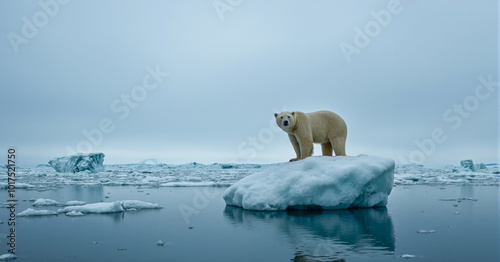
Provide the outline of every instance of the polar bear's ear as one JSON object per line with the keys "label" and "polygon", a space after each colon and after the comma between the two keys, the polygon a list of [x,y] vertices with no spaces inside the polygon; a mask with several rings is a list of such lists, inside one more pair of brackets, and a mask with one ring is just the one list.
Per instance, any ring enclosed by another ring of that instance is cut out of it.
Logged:
{"label": "polar bear's ear", "polygon": [[279,115],[276,113],[274,113],[275,118]]}
{"label": "polar bear's ear", "polygon": [[291,115],[294,116],[295,114],[295,112],[292,112]]}

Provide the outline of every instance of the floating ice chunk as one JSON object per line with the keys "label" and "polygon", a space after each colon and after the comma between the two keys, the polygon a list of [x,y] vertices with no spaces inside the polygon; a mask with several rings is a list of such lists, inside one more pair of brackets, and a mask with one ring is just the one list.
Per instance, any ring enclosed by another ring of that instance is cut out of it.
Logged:
{"label": "floating ice chunk", "polygon": [[394,160],[386,158],[364,155],[355,157],[340,156],[332,157],[324,156],[307,158],[299,161],[287,163],[261,171],[240,180],[225,191],[223,197],[228,205],[238,206],[251,210],[285,210],[289,208],[304,206],[314,206],[326,209],[344,209],[356,207],[364,207],[385,206],[393,186],[394,176]]}
{"label": "floating ice chunk", "polygon": [[472,160],[462,160],[461,162],[460,160],[460,165],[464,168],[470,169],[472,171],[476,171],[476,169]]}
{"label": "floating ice chunk", "polygon": [[164,242],[161,240],[159,240],[159,242],[158,240],[156,244],[159,246],[164,246]]}
{"label": "floating ice chunk", "polygon": [[12,254],[2,254],[4,255],[0,255],[0,261],[9,261],[14,260],[18,257]]}
{"label": "floating ice chunk", "polygon": [[62,205],[62,204],[55,200],[49,199],[40,198],[36,199],[32,205],[36,207],[47,206],[58,206]]}
{"label": "floating ice chunk", "polygon": [[49,210],[37,210],[30,208],[29,208],[24,211],[20,213],[17,214],[17,216],[43,216],[52,215],[56,215],[59,213]]}
{"label": "floating ice chunk", "polygon": [[117,202],[108,202],[96,203],[88,204],[80,206],[68,206],[62,209],[59,209],[58,212],[63,213],[74,211],[85,213],[112,213],[121,212],[125,211],[120,202],[116,201]]}
{"label": "floating ice chunk", "polygon": [[413,258],[418,258],[416,257],[418,256],[409,254],[408,254],[401,255],[401,258],[406,258],[404,259]]}
{"label": "floating ice chunk", "polygon": [[123,212],[127,210],[152,209],[158,209],[162,207],[157,204],[136,200],[125,200],[123,201],[107,202],[95,203],[77,206],[68,206],[62,209],[57,210],[60,213],[65,213],[73,211],[85,213],[110,213]]}
{"label": "floating ice chunk", "polygon": [[81,212],[74,210],[71,211],[66,213],[65,215],[68,216],[76,217],[77,216],[83,216],[85,215]]}
{"label": "floating ice chunk", "polygon": [[81,206],[86,204],[86,202],[84,201],[71,200],[73,201],[69,201],[64,205],[67,206]]}
{"label": "floating ice chunk", "polygon": [[59,157],[49,161],[49,163],[57,172],[66,173],[74,173],[82,171],[88,170],[93,173],[100,172],[104,170],[103,163],[105,154],[101,153],[91,153],[87,154],[80,154],[67,156],[63,157]]}
{"label": "floating ice chunk", "polygon": [[161,207],[160,205],[142,201],[136,200],[122,200],[124,201],[120,201],[124,209],[128,210],[131,209],[137,209],[135,210],[142,209],[160,209]]}
{"label": "floating ice chunk", "polygon": [[428,234],[435,233],[438,231],[434,230],[418,230],[417,233],[422,234]]}

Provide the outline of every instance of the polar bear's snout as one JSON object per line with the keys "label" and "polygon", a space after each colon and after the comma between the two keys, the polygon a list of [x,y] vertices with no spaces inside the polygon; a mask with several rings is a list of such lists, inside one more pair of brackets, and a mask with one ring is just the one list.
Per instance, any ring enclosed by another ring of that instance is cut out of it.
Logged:
{"label": "polar bear's snout", "polygon": [[282,125],[286,127],[287,126],[289,125],[289,121],[286,117],[286,119],[283,119],[282,124]]}

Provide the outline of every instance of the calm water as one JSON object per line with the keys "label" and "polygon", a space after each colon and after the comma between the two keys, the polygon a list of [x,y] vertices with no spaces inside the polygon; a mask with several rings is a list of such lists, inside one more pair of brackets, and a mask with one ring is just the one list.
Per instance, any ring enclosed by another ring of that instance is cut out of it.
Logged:
{"label": "calm water", "polygon": [[[390,196],[387,208],[326,211],[313,213],[293,212],[254,212],[226,206],[221,196],[225,188],[157,188],[82,186],[68,186],[54,191],[36,191],[18,190],[19,212],[31,207],[30,198],[49,198],[64,203],[70,200],[82,200],[88,203],[134,199],[156,203],[165,207],[160,210],[147,210],[129,211],[117,214],[98,214],[72,218],[64,215],[40,217],[17,217],[17,261],[403,261],[402,254],[419,256],[408,260],[423,261],[499,261],[499,188],[492,186],[453,186],[441,187],[425,186],[395,187]],[[0,212],[1,254],[7,253],[6,243],[8,210],[1,207]],[[7,192],[0,189],[0,201],[5,202]],[[436,230],[436,233],[422,234],[417,230]],[[157,240],[165,241],[164,246],[157,246]],[[473,198],[477,200],[459,200],[459,198]],[[52,206],[43,209],[57,210]]]}

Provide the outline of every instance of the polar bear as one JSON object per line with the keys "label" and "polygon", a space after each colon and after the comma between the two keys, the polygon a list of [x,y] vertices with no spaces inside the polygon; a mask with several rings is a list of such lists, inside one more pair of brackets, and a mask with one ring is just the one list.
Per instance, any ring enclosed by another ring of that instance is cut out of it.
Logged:
{"label": "polar bear", "polygon": [[323,156],[332,156],[332,148],[337,156],[345,156],[345,145],[347,134],[347,127],[343,119],[334,112],[324,110],[309,113],[305,113],[297,111],[291,112],[286,111],[274,114],[278,126],[287,133],[296,153],[297,157],[289,160],[294,161],[304,159],[312,155],[313,151],[313,143],[321,143]]}

